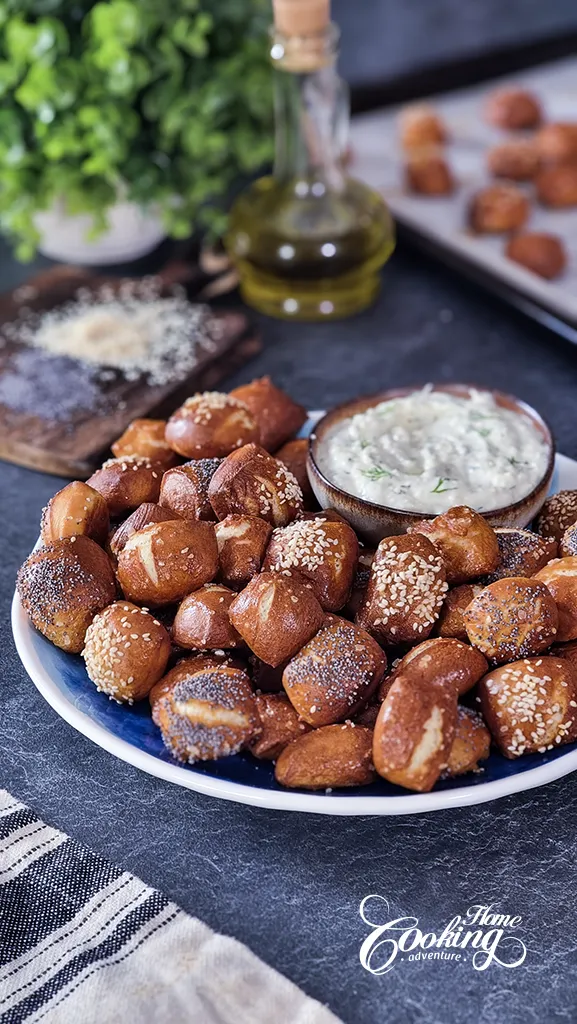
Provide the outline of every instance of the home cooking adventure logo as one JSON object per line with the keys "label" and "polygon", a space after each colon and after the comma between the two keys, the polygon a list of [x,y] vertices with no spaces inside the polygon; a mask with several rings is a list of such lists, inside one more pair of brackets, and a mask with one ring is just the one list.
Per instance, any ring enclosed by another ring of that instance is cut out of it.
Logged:
{"label": "home cooking adventure logo", "polygon": [[522,924],[521,915],[512,915],[499,912],[496,904],[475,904],[469,907],[464,914],[457,914],[438,931],[426,931],[420,927],[418,917],[392,917],[387,899],[377,894],[371,894],[362,900],[359,910],[362,919],[372,930],[361,945],[360,958],[362,966],[373,975],[381,975],[391,971],[397,962],[418,962],[437,960],[465,963],[478,971],[483,971],[494,965],[509,968],[520,967],[525,960],[528,950],[523,941],[512,932]]}

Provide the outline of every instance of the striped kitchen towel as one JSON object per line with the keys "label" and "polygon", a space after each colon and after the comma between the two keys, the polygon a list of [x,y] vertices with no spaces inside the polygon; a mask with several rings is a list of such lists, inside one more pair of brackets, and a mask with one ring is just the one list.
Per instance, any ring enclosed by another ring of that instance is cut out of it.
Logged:
{"label": "striped kitchen towel", "polygon": [[263,962],[238,941],[219,935],[132,875],[119,870],[61,832],[42,823],[32,811],[0,789],[0,1023],[5,1024],[36,1024],[104,1024],[128,1021],[143,1024],[340,1024],[333,1014]]}

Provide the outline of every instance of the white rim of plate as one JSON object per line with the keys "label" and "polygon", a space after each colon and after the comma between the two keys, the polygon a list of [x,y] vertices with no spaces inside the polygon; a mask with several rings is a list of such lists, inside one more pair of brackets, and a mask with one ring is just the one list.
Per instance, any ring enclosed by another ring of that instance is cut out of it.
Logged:
{"label": "white rim of plate", "polygon": [[[347,797],[332,794],[269,790],[207,776],[176,764],[165,762],[114,735],[79,709],[66,698],[55,684],[29,640],[32,629],[16,591],[12,603],[11,622],[16,649],[26,671],[39,692],[63,720],[112,755],[156,777],[206,795],[268,809],[349,816],[392,816],[424,813],[483,803],[545,785],[577,770],[577,748],[543,765],[494,781],[450,790],[394,797],[353,795]],[[557,467],[577,467],[575,460],[557,454]]]}

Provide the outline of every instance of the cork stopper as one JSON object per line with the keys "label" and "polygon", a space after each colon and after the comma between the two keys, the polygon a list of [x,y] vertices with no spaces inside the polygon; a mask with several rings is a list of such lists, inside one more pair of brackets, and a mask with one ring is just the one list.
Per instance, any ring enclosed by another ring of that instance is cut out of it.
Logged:
{"label": "cork stopper", "polygon": [[330,0],[273,0],[274,22],[276,30],[284,36],[294,36],[305,37],[324,33],[330,24]]}

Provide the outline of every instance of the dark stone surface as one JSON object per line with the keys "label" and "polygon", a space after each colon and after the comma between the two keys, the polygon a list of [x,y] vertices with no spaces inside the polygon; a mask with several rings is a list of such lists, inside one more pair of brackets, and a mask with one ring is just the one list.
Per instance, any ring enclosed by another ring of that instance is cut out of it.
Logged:
{"label": "dark stone surface", "polygon": [[[0,464],[1,581],[0,782],[49,821],[157,887],[213,927],[239,939],[351,1024],[532,1024],[577,1020],[576,955],[576,786],[572,776],[544,788],[479,807],[407,818],[349,819],[270,812],[214,800],[159,782],[105,753],[70,728],[45,704],[20,666],[13,647],[8,620],[15,571],[36,539],[40,509],[59,484],[56,479]],[[577,457],[577,352],[454,277],[412,254],[398,252],[386,272],[381,300],[373,310],[350,322],[313,326],[263,322],[267,349],[231,385],[266,371],[308,407],[327,406],[366,390],[429,379],[474,381],[509,389],[536,405],[552,423],[561,451]],[[523,917],[517,932],[528,948],[526,963],[513,971],[494,965],[476,972],[469,963],[399,963],[385,976],[371,976],[359,964],[359,948],[368,930],[359,917],[359,902],[372,892],[388,898],[392,915],[416,915],[425,931],[440,931],[451,918],[476,903],[495,903],[500,911]],[[26,273],[3,262],[4,287]]]}

